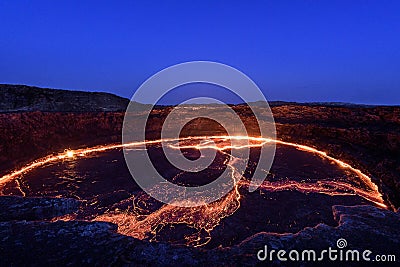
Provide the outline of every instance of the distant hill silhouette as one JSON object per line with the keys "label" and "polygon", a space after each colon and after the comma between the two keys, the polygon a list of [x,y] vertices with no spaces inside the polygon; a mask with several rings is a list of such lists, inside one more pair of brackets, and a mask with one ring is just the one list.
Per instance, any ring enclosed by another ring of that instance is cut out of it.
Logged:
{"label": "distant hill silhouette", "polygon": [[114,94],[98,92],[90,92],[66,90],[42,88],[32,86],[20,85],[0,84],[0,112],[36,111],[65,112],[83,112],[116,111],[125,111],[129,101],[128,99],[114,95]]}

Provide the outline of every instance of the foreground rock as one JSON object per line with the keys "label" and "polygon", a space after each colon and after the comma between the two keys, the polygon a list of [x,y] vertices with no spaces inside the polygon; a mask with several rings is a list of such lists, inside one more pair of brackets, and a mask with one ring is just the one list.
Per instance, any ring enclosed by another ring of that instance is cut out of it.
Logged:
{"label": "foreground rock", "polygon": [[43,198],[26,198],[15,196],[0,196],[0,221],[25,220],[39,220],[51,218],[71,213],[77,210],[80,204],[80,202],[74,199]]}
{"label": "foreground rock", "polygon": [[[17,221],[0,223],[0,256],[3,265],[29,265],[33,266],[54,265],[98,265],[105,266],[112,265],[135,266],[147,265],[158,266],[220,265],[237,266],[248,266],[270,264],[270,261],[262,262],[257,259],[257,252],[266,245],[270,249],[289,251],[293,249],[300,251],[304,249],[313,249],[319,252],[330,247],[337,249],[336,241],[341,238],[346,239],[348,245],[344,249],[357,249],[362,252],[367,249],[372,251],[371,258],[378,254],[395,255],[398,262],[400,258],[400,231],[398,227],[400,222],[400,214],[370,206],[333,206],[334,219],[339,223],[337,227],[321,224],[314,227],[307,228],[295,234],[284,234],[260,233],[244,241],[237,246],[207,250],[182,246],[176,246],[164,243],[153,243],[117,234],[115,225],[103,222],[87,222],[79,221],[35,222]],[[316,263],[312,262],[302,263],[306,266],[310,266]],[[271,264],[278,265],[282,263],[276,260]],[[345,264],[352,266],[352,261]]]}
{"label": "foreground rock", "polygon": [[45,222],[21,222],[0,222],[0,256],[2,260],[2,265],[9,266],[27,266],[70,265],[76,266],[87,265],[108,266],[114,264],[141,264],[164,265],[181,264],[192,265],[201,262],[194,258],[201,259],[200,252],[192,248],[183,247],[178,249],[167,244],[156,244],[131,238],[116,233],[117,227],[112,224],[103,222],[59,221],[53,223]]}
{"label": "foreground rock", "polygon": [[[400,262],[400,230],[397,225],[400,225],[400,214],[366,205],[364,206],[333,206],[333,212],[334,218],[338,223],[337,227],[328,226],[324,224],[320,224],[314,227],[309,227],[295,234],[284,234],[260,233],[244,241],[239,245],[229,250],[232,255],[242,255],[253,254],[261,249],[266,245],[270,251],[273,249],[277,251],[283,249],[288,252],[293,249],[298,251],[314,249],[317,253],[317,259],[321,251],[330,248],[338,250],[337,241],[342,238],[348,243],[341,250],[358,250],[360,253],[360,262],[363,262],[361,258],[361,253],[365,250],[369,250],[373,252],[369,257],[372,261],[376,255],[395,255],[396,262]],[[254,257],[249,257],[248,262],[259,263]],[[327,260],[325,262],[336,267],[338,263]],[[346,262],[345,266],[352,265],[351,262]],[[274,255],[275,263],[279,263]],[[312,266],[313,261],[306,265]],[[324,259],[329,258],[326,254]],[[365,261],[363,265],[368,264]]]}

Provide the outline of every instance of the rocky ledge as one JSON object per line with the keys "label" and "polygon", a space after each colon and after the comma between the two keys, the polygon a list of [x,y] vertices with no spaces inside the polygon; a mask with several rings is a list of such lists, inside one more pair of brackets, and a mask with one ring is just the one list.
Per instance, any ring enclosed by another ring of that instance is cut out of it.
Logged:
{"label": "rocky ledge", "polygon": [[79,200],[71,199],[47,198],[25,198],[17,196],[0,196],[0,221],[23,220],[38,220],[51,218],[63,215],[68,214],[77,210],[80,204]]}
{"label": "rocky ledge", "polygon": [[[247,239],[238,245],[226,248],[218,248],[210,250],[140,240],[118,234],[116,225],[104,222],[68,221],[59,220],[54,222],[40,220],[30,221],[32,214],[27,207],[37,210],[44,210],[53,207],[54,211],[47,213],[57,215],[75,207],[70,200],[56,199],[19,198],[14,206],[9,208],[13,212],[4,212],[0,224],[0,256],[3,265],[29,265],[33,266],[54,265],[112,265],[135,266],[142,265],[165,266],[212,265],[247,266],[271,264],[280,265],[280,261],[264,262],[257,260],[257,253],[266,246],[271,250],[297,250],[312,249],[319,252],[330,247],[337,249],[337,240],[341,238],[347,240],[347,245],[344,249],[357,249],[361,252],[368,249],[372,252],[370,258],[378,254],[395,255],[398,262],[400,258],[399,250],[400,244],[400,213],[381,209],[371,206],[333,206],[334,217],[337,222],[337,226],[330,226],[323,224],[306,228],[297,233],[280,234],[268,233],[260,233]],[[9,200],[1,196],[0,206],[4,208]],[[305,262],[304,266],[313,265],[313,262]],[[47,217],[39,214],[36,218]],[[18,218],[14,217],[17,212]],[[54,205],[48,203],[59,203]]]}

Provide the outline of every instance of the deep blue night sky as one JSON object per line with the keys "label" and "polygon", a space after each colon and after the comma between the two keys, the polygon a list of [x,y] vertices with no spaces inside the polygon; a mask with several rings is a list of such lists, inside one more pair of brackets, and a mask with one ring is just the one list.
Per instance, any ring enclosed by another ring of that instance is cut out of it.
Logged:
{"label": "deep blue night sky", "polygon": [[140,84],[156,72],[171,65],[191,60],[209,60],[228,64],[244,72],[258,84],[269,100],[308,101],[336,101],[381,104],[400,104],[400,1],[310,1],[265,1],[249,4],[230,1],[168,1],[135,3],[131,1],[117,3],[94,1],[83,4],[78,1],[11,1],[2,0],[0,6],[0,83],[26,84],[46,87],[111,92],[128,98]]}

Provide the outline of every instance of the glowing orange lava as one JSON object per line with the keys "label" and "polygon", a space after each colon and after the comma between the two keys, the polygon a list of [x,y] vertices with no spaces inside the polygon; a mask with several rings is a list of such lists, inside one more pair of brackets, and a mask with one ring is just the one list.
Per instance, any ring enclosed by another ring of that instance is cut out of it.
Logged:
{"label": "glowing orange lava", "polygon": [[70,158],[73,158],[74,156],[74,152],[70,150],[66,151],[66,156]]}

